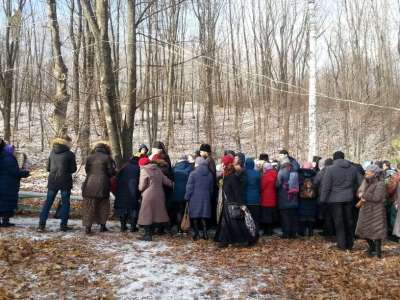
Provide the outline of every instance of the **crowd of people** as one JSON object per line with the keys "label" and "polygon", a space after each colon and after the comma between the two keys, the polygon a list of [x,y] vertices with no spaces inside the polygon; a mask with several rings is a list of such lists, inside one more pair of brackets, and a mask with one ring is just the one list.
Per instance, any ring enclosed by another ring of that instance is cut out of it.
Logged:
{"label": "crowd of people", "polygon": [[[110,192],[115,196],[114,208],[121,225],[121,231],[137,231],[143,227],[143,234],[138,238],[145,241],[151,241],[155,235],[178,234],[191,230],[193,240],[209,239],[209,229],[215,228],[214,240],[220,248],[233,244],[248,246],[256,244],[259,237],[273,235],[275,228],[280,227],[282,231],[281,238],[288,239],[313,236],[316,227],[323,229],[320,233],[328,239],[336,241],[339,250],[352,250],[355,238],[366,239],[368,255],[382,257],[382,240],[400,237],[400,173],[387,161],[366,162],[362,165],[346,160],[343,152],[335,152],[331,158],[314,157],[313,161],[301,164],[285,150],[280,150],[278,158],[273,160],[266,154],[262,154],[256,159],[227,149],[219,162],[213,159],[211,146],[203,143],[197,152],[181,156],[173,166],[164,144],[158,141],[149,149],[145,144],[139,145],[138,152],[127,162],[117,169],[108,142],[97,142],[85,163],[86,178],[82,186],[82,221],[86,234],[92,234],[92,224],[100,224],[100,232],[108,231],[106,224],[110,214]],[[39,220],[39,230],[44,232],[50,210],[59,191],[62,198],[56,214],[61,219],[60,230],[67,231],[70,208],[70,198],[73,181],[72,175],[77,171],[76,158],[71,150],[71,138],[54,139],[47,166],[49,174],[47,198],[43,205]],[[11,227],[10,219],[17,209],[20,179],[29,176],[29,172],[19,165],[14,155],[14,147],[0,140],[0,227]]]}

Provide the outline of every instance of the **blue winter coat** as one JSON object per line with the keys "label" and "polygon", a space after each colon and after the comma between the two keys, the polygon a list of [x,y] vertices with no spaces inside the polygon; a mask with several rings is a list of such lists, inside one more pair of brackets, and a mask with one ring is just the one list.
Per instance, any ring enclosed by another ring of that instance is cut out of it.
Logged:
{"label": "blue winter coat", "polygon": [[290,209],[297,208],[298,206],[298,194],[291,194],[289,198],[289,196],[288,190],[289,192],[289,182],[290,172],[285,168],[284,168],[280,170],[279,169],[277,181],[278,195],[278,208],[281,209]]}
{"label": "blue winter coat", "polygon": [[115,210],[122,210],[126,212],[136,210],[138,209],[138,202],[140,195],[138,188],[139,182],[140,171],[137,158],[134,158],[120,170],[116,177],[117,181],[117,190],[114,205]]}
{"label": "blue winter coat", "polygon": [[173,167],[174,183],[174,189],[173,193],[172,202],[186,202],[185,197],[186,187],[189,177],[190,174],[193,170],[193,166],[187,161],[183,161],[176,163],[174,169]]}
{"label": "blue winter coat", "polygon": [[[307,221],[311,221],[316,219],[317,215],[318,208],[317,195],[317,191],[316,193],[316,197],[312,199],[302,199],[300,196],[299,198],[298,215],[300,219],[303,219]],[[305,179],[309,179],[313,180],[317,173],[313,170],[305,169],[300,169],[299,173],[299,177],[300,185],[302,185]]]}
{"label": "blue winter coat", "polygon": [[259,205],[260,203],[260,181],[261,177],[260,172],[256,171],[255,168],[255,164],[253,159],[249,158],[245,160],[246,174],[246,191],[245,195],[246,203],[249,205]]}
{"label": "blue winter coat", "polygon": [[12,155],[3,151],[0,154],[0,213],[10,212],[14,212],[17,208],[18,198],[18,194],[20,186],[20,179],[28,176],[30,172],[26,171],[22,171],[19,167],[16,158]]}
{"label": "blue winter coat", "polygon": [[206,160],[201,164],[192,172],[190,174],[186,188],[186,192],[185,197],[189,202],[189,214],[190,218],[211,218],[211,200],[213,193],[214,187],[214,183],[213,176],[208,167],[208,163]]}

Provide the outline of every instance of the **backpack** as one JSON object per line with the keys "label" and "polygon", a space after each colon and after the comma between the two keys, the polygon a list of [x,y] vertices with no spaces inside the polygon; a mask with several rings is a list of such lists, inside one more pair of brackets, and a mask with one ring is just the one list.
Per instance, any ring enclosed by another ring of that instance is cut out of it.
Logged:
{"label": "backpack", "polygon": [[387,194],[389,198],[392,198],[395,194],[399,185],[400,179],[400,172],[389,177],[385,180]]}
{"label": "backpack", "polygon": [[312,179],[308,178],[306,178],[301,185],[300,190],[300,198],[305,199],[312,199],[316,197],[316,190]]}

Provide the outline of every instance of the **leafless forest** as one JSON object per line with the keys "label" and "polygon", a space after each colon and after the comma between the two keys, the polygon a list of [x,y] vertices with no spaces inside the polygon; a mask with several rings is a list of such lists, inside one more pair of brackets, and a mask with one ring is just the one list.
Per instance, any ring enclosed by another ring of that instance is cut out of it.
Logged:
{"label": "leafless forest", "polygon": [[[101,139],[109,140],[118,163],[131,156],[139,142],[151,143],[157,139],[163,140],[170,151],[191,151],[199,142],[208,142],[218,151],[227,146],[256,155],[263,152],[273,153],[280,148],[287,148],[301,158],[306,156],[308,145],[308,95],[310,28],[309,0],[36,0],[2,0],[0,4],[0,104],[2,124],[0,134],[17,145],[35,144],[39,151],[47,151],[51,138],[67,133],[72,136],[83,160],[89,151],[91,142]],[[359,0],[314,0],[317,29],[317,106],[319,154],[326,155],[341,148],[354,160],[394,157],[400,129],[400,103],[400,0],[369,1]]]}

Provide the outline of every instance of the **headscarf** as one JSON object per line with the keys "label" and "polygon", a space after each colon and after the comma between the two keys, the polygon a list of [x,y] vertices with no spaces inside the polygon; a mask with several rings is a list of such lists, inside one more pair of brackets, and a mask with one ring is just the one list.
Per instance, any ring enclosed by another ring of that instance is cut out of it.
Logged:
{"label": "headscarf", "polygon": [[197,157],[195,160],[195,167],[197,167],[201,165],[208,164],[208,163],[204,158],[200,156],[201,157]]}
{"label": "headscarf", "polygon": [[380,174],[383,170],[377,165],[376,164],[372,164],[370,165],[366,168],[366,172],[371,172],[375,174],[376,175]]}
{"label": "headscarf", "polygon": [[264,173],[268,171],[273,169],[273,165],[271,163],[267,162],[266,161],[263,165],[263,171]]}
{"label": "headscarf", "polygon": [[233,167],[234,158],[230,155],[225,155],[222,159],[221,161],[224,167],[224,174],[222,175],[226,176],[230,175],[235,172],[234,165]]}
{"label": "headscarf", "polygon": [[150,163],[150,159],[147,157],[142,157],[144,158],[140,158],[139,161],[139,166],[142,167]]}
{"label": "headscarf", "polygon": [[310,162],[307,162],[303,163],[303,164],[302,168],[305,169],[309,169],[307,170],[313,169],[313,164]]}

